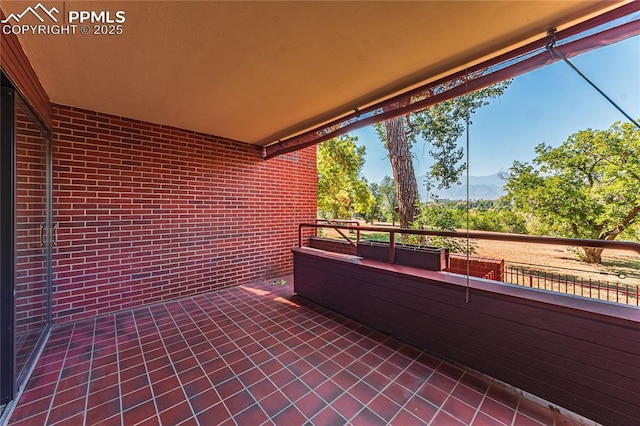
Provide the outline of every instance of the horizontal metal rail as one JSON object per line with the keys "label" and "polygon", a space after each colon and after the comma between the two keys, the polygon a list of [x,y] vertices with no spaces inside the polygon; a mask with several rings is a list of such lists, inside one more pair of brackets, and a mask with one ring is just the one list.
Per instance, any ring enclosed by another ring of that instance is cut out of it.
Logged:
{"label": "horizontal metal rail", "polygon": [[390,247],[390,263],[394,263],[395,257],[395,234],[401,234],[435,236],[458,238],[468,238],[472,239],[530,243],[533,244],[545,244],[567,246],[586,247],[632,251],[640,255],[640,243],[620,241],[568,238],[503,233],[483,231],[451,231],[417,230],[392,227],[360,226],[356,227],[344,225],[332,225],[316,223],[300,223],[298,233],[298,246],[302,246],[302,228],[331,228],[337,230],[346,230],[380,232],[389,233]]}
{"label": "horizontal metal rail", "polygon": [[316,223],[325,223],[335,225],[354,225],[359,227],[360,226],[360,222],[356,220],[331,219],[316,219]]}

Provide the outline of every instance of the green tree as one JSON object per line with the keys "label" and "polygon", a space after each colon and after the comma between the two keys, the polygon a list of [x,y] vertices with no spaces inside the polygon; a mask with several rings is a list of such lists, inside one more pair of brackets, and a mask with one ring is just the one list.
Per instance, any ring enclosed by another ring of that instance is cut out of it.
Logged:
{"label": "green tree", "polygon": [[379,190],[382,201],[381,202],[381,208],[386,221],[391,221],[394,226],[398,218],[397,207],[398,207],[396,190],[394,181],[390,176],[385,176],[379,184]]}
{"label": "green tree", "polygon": [[409,228],[417,213],[417,204],[419,201],[418,188],[412,161],[411,147],[413,139],[409,137],[411,133],[406,130],[404,117],[396,117],[376,125],[376,129],[379,137],[383,142],[388,150],[395,184],[399,220],[401,228]]}
{"label": "green tree", "polygon": [[[414,229],[431,229],[449,231],[454,231],[458,228],[462,227],[459,211],[453,208],[451,204],[440,203],[437,199],[431,202],[423,203],[419,202],[417,207],[418,213],[413,224]],[[427,241],[417,236],[411,236],[411,242],[421,245],[425,243],[435,246],[448,248],[451,252],[455,253],[476,254],[477,244],[474,240],[468,241],[464,239],[434,236],[430,237]]]}
{"label": "green tree", "polygon": [[374,191],[377,191],[377,184],[371,184],[363,177],[356,180],[353,187],[354,193],[353,213],[359,216],[367,222],[372,223],[379,215],[379,207],[377,198]]}
{"label": "green tree", "polygon": [[[532,164],[521,162],[514,162],[507,175],[506,189],[516,208],[529,215],[541,225],[537,232],[576,238],[613,240],[621,235],[633,236],[637,228],[637,217],[640,210],[640,131],[633,124],[616,122],[607,130],[583,130],[572,135],[556,148],[541,143],[534,149],[537,155]],[[600,264],[603,249],[583,248],[585,261]]]}
{"label": "green tree", "polygon": [[372,224],[377,220],[379,221],[382,216],[382,209],[383,199],[382,195],[380,191],[380,185],[376,183],[367,183],[366,189],[368,192],[368,197],[367,202],[362,205],[361,214],[364,219],[368,222]]}
{"label": "green tree", "polygon": [[478,230],[509,233],[528,234],[526,217],[520,211],[514,211],[512,203],[503,196],[496,200],[475,200],[470,202],[469,217],[469,229]]}
{"label": "green tree", "polygon": [[318,208],[326,217],[346,219],[351,218],[354,213],[365,213],[370,210],[373,200],[366,181],[361,174],[365,161],[365,147],[357,145],[357,137],[347,135],[324,142],[318,146],[317,162],[318,176]]}
{"label": "green tree", "polygon": [[[400,226],[407,229],[417,215],[418,189],[412,161],[411,149],[419,135],[429,145],[429,154],[435,159],[429,174],[438,184],[439,190],[460,183],[458,179],[467,166],[462,160],[464,154],[463,149],[456,144],[464,131],[467,119],[478,109],[503,93],[512,80],[508,80],[451,100],[445,101],[409,115],[391,119],[376,125],[376,130],[379,138],[388,150],[396,187]],[[422,97],[432,96],[448,88],[443,86],[433,89]]]}
{"label": "green tree", "polygon": [[512,210],[490,209],[471,209],[469,213],[469,228],[475,230],[511,233],[527,234],[526,218],[521,214]]}

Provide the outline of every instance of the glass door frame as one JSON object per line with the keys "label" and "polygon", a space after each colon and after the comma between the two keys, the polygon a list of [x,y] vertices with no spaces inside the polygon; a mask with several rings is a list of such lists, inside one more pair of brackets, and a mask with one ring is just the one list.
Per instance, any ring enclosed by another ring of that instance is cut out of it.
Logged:
{"label": "glass door frame", "polygon": [[[0,404],[10,403],[26,383],[32,369],[51,331],[52,323],[52,203],[52,135],[3,73],[1,77],[0,148],[0,197],[2,201],[0,208],[0,379]],[[46,145],[46,182],[45,195],[46,201],[44,246],[46,266],[45,277],[46,307],[46,323],[27,362],[20,372],[16,371],[15,335],[16,315],[16,198],[17,185],[16,172],[16,111],[18,106],[31,120],[41,133]]]}
{"label": "glass door frame", "polygon": [[15,314],[14,297],[15,265],[15,178],[14,173],[15,169],[14,104],[15,89],[10,86],[3,74],[2,77],[0,108],[0,197],[1,201],[0,206],[0,327],[0,403],[6,403],[13,399],[15,392],[14,366],[15,368],[13,327]]}

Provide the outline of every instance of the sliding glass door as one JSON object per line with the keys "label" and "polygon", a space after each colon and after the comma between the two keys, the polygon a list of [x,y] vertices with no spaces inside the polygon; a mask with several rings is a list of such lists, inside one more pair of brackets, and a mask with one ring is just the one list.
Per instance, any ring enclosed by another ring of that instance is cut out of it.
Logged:
{"label": "sliding glass door", "polygon": [[0,374],[2,403],[11,400],[24,383],[37,354],[49,331],[51,322],[50,267],[52,239],[51,214],[51,155],[50,140],[39,121],[17,93],[3,77],[2,98],[2,137],[0,155],[0,196],[2,203],[0,210],[0,265],[2,272],[0,276],[0,318],[2,322],[0,339],[2,343]]}
{"label": "sliding glass door", "polygon": [[17,382],[21,383],[38,346],[50,323],[49,259],[52,235],[49,217],[49,187],[48,182],[49,142],[26,106],[18,96],[15,106],[15,241],[15,321],[14,325],[15,371]]}

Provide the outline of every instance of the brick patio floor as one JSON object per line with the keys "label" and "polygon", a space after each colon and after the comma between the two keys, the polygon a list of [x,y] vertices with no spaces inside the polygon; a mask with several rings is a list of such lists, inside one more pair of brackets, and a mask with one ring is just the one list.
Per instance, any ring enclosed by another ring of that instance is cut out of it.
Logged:
{"label": "brick patio floor", "polygon": [[575,425],[579,423],[521,397],[489,379],[435,357],[294,295],[291,276],[285,286],[274,286],[269,282],[223,290],[56,327],[10,420],[12,425],[37,425],[41,424],[164,425],[256,425],[423,424],[448,425]]}

